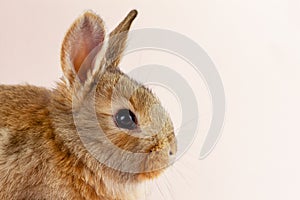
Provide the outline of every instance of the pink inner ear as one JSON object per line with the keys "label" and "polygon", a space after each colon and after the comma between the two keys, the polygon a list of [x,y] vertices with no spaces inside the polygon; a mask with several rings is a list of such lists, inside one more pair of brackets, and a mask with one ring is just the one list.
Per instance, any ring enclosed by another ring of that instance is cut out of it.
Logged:
{"label": "pink inner ear", "polygon": [[99,27],[99,25],[93,23],[85,17],[84,21],[79,28],[75,31],[73,39],[71,42],[71,52],[70,57],[76,72],[81,81],[84,82],[87,78],[87,74],[89,70],[92,71],[94,66],[93,67],[93,62],[97,54],[100,50],[102,46],[104,39],[104,32],[103,27]]}

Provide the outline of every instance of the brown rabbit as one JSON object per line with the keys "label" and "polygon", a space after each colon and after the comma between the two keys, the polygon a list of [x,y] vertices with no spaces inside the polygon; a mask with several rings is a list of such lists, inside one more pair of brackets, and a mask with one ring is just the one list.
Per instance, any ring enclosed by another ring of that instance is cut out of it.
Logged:
{"label": "brown rabbit", "polygon": [[171,120],[160,104],[158,99],[147,89],[121,72],[118,66],[126,45],[127,35],[132,22],[137,15],[137,11],[133,10],[110,34],[106,35],[102,19],[91,11],[86,12],[75,21],[67,33],[62,44],[61,61],[64,76],[55,89],[51,90],[34,86],[26,85],[8,86],[0,84],[0,199],[83,199],[118,200],[137,199],[136,193],[139,185],[144,181],[157,177],[169,164],[172,157],[176,152],[176,142]]}

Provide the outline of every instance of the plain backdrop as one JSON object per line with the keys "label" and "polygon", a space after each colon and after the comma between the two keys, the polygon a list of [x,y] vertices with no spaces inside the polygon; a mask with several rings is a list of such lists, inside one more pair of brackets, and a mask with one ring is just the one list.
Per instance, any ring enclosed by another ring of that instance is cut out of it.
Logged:
{"label": "plain backdrop", "polygon": [[[201,145],[209,123],[210,113],[208,96],[203,86],[198,96],[203,103],[200,108],[202,126],[199,136],[190,150],[164,175],[154,184],[152,192],[146,193],[147,199],[238,200],[292,200],[300,198],[299,188],[300,184],[300,134],[299,127],[300,99],[299,80],[300,72],[300,0],[215,0],[185,1],[171,0],[159,1],[137,0],[84,0],[40,1],[36,0],[8,1],[0,0],[0,83],[5,84],[28,83],[51,88],[62,74],[59,61],[60,45],[67,29],[76,17],[86,9],[93,9],[102,16],[109,30],[116,26],[129,10],[135,8],[140,12],[132,28],[162,28],[172,30],[187,36],[202,46],[215,63],[224,83],[227,101],[226,119],[222,136],[213,152],[205,160],[198,160]],[[147,61],[149,52],[137,56],[136,65]],[[180,117],[176,117],[176,102],[169,107],[176,123],[180,123]],[[132,54],[131,59],[127,58],[127,63],[134,63]],[[128,70],[124,58],[124,71]]]}

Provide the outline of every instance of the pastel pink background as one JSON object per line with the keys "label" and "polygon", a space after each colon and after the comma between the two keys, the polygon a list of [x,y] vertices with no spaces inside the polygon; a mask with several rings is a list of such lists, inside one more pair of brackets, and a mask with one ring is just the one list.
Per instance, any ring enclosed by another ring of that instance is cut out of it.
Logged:
{"label": "pastel pink background", "polygon": [[[242,0],[184,1],[172,0],[158,1],[136,0],[90,0],[82,1],[78,0],[44,1],[33,0],[11,1],[0,0],[0,83],[9,84],[27,83],[48,87],[55,87],[54,83],[62,74],[59,62],[60,45],[67,29],[76,17],[86,9],[92,9],[101,15],[110,31],[133,7],[139,11],[139,15],[134,23],[133,28],[165,28],[181,33],[191,38],[204,48],[215,63],[223,80],[227,99],[227,113],[222,137],[211,155],[203,160],[198,160],[201,145],[209,124],[210,113],[208,95],[201,86],[198,96],[203,101],[200,120],[203,124],[199,136],[192,147],[182,159],[154,184],[152,192],[145,193],[148,199],[231,200],[286,200],[299,199],[300,171],[299,119],[300,107],[299,79],[300,75],[300,2],[295,0]],[[124,60],[124,71],[127,63],[140,64],[151,57],[139,55],[139,61],[135,61],[133,56]],[[173,113],[174,120],[180,124],[180,119]],[[175,102],[168,109],[173,110],[177,109]],[[162,58],[157,64],[164,62]]]}

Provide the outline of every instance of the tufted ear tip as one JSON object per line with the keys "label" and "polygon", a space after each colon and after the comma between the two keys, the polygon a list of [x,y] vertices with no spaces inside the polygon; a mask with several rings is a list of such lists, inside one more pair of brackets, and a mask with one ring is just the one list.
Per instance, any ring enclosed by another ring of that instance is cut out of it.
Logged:
{"label": "tufted ear tip", "polygon": [[137,14],[138,16],[138,11],[135,9],[134,9],[130,11],[128,15],[129,16],[131,17],[129,18],[134,18],[132,19],[136,18]]}

